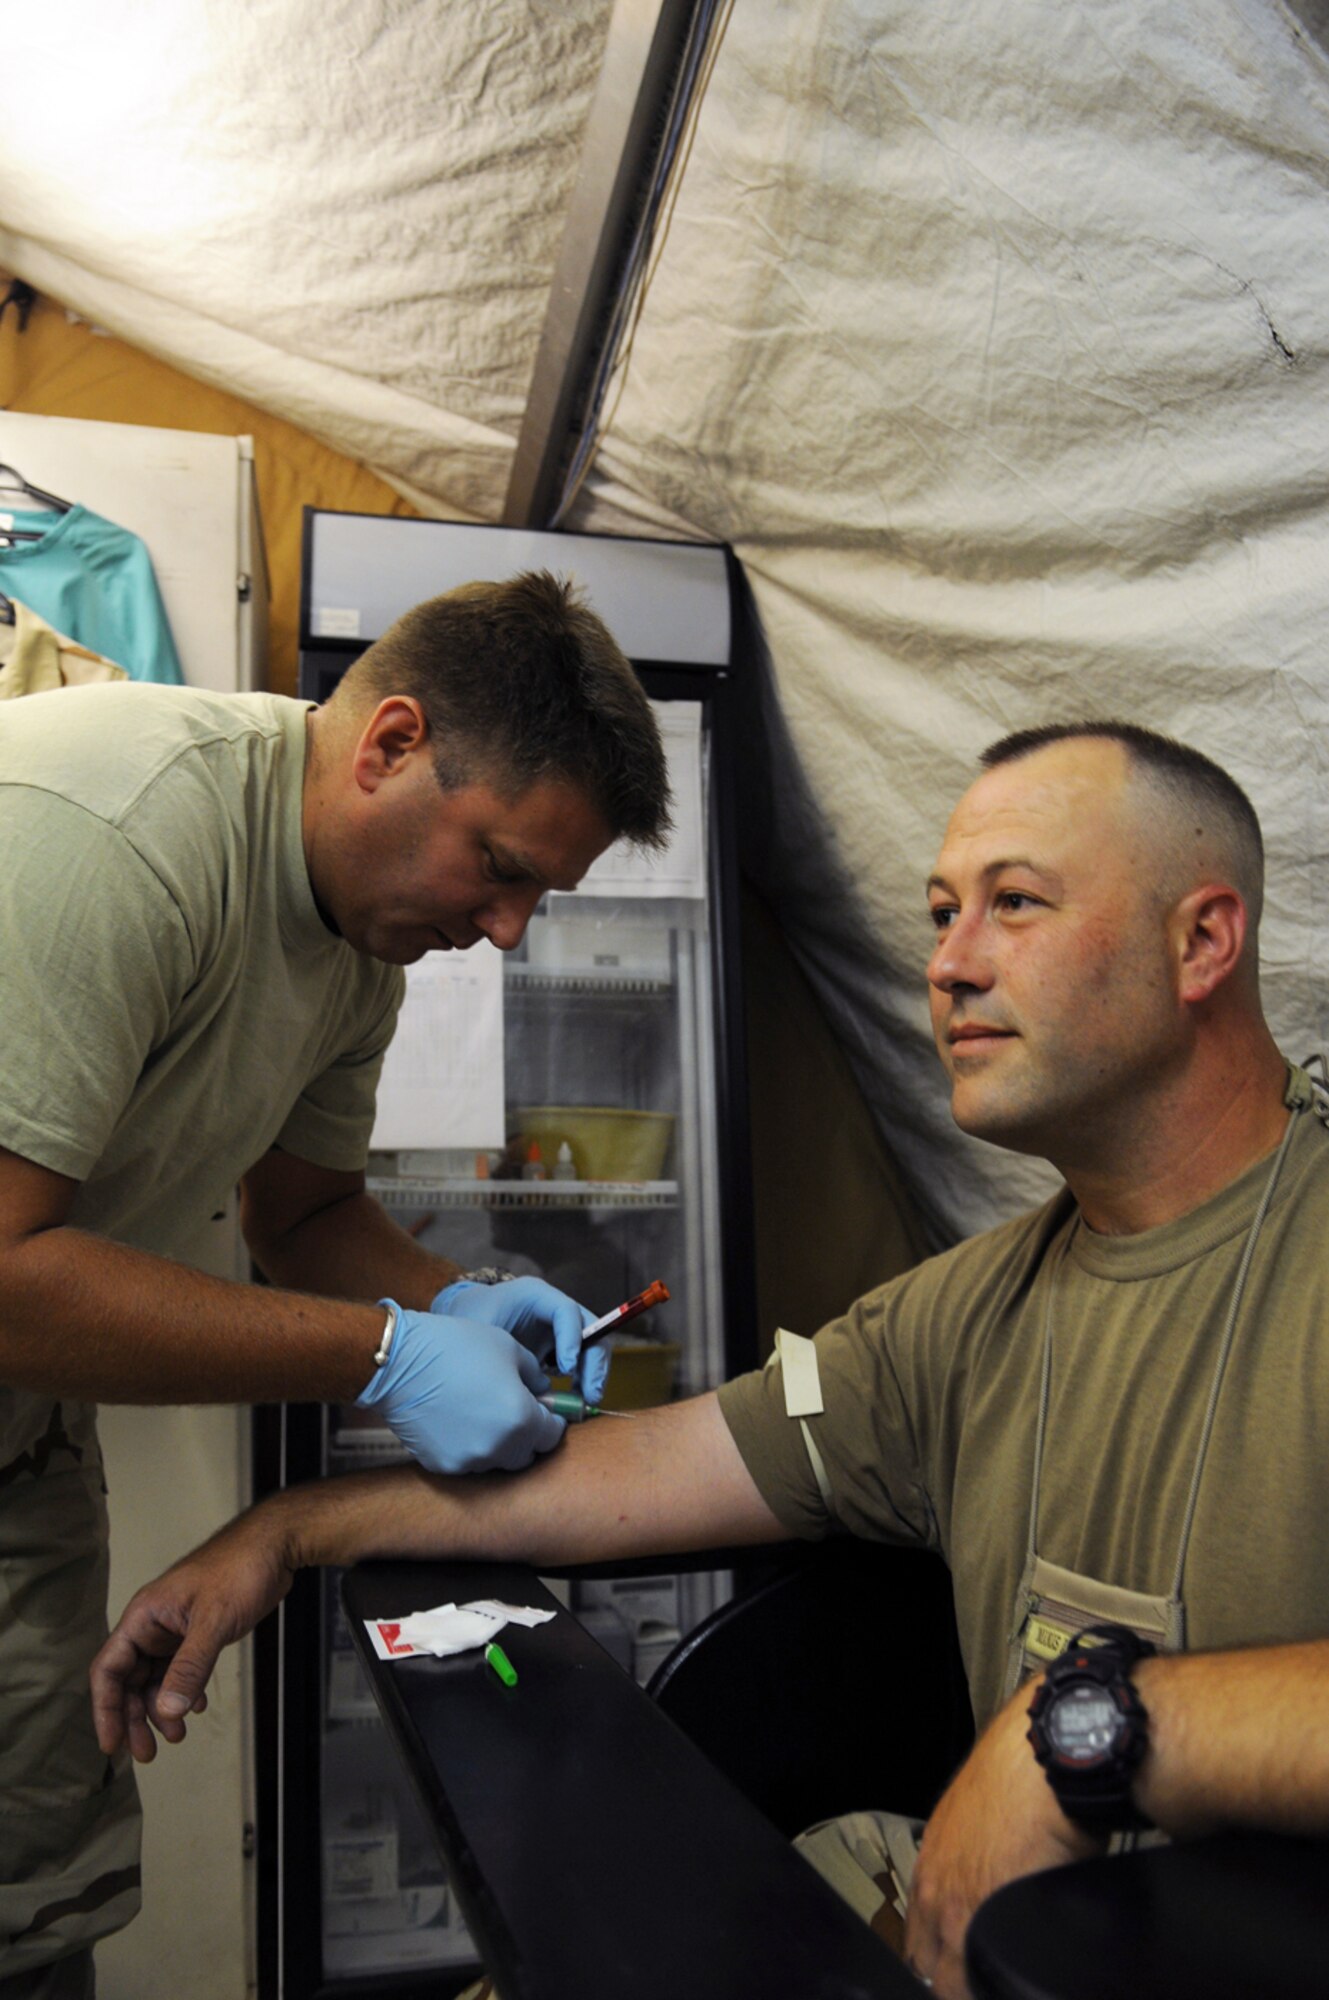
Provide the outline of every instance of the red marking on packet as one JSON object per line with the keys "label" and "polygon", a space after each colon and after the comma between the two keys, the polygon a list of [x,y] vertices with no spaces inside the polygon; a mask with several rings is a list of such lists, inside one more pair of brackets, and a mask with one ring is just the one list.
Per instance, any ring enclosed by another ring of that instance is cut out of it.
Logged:
{"label": "red marking on packet", "polygon": [[417,1650],[410,1640],[402,1641],[400,1621],[379,1620],[374,1622],[374,1628],[380,1636],[384,1647],[389,1655],[411,1654]]}

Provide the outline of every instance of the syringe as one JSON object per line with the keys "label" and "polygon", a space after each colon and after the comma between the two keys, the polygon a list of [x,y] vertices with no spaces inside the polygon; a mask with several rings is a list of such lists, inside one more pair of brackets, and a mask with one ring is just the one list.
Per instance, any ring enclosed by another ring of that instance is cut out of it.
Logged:
{"label": "syringe", "polygon": [[582,1336],[583,1347],[597,1340],[606,1332],[641,1314],[655,1305],[667,1301],[671,1295],[662,1280],[655,1280],[633,1298],[608,1312],[585,1329]]}

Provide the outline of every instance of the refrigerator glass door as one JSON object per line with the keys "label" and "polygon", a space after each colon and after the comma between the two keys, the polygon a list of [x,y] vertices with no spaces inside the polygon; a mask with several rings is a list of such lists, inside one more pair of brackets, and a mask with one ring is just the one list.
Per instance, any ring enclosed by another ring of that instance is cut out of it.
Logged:
{"label": "refrigerator glass door", "polygon": [[[471,1270],[494,1269],[543,1277],[600,1315],[661,1279],[670,1297],[606,1340],[612,1356],[604,1407],[627,1414],[718,1383],[725,1367],[714,957],[708,881],[709,744],[704,703],[659,703],[659,710],[690,710],[672,718],[691,776],[673,786],[693,851],[678,859],[679,838],[655,868],[611,854],[576,894],[545,897],[518,948],[502,958],[503,1118],[494,1146],[458,1146],[440,1129],[436,1146],[378,1150],[370,1156],[370,1188],[397,1219],[431,1249]],[[463,1964],[473,1955],[463,1922],[375,1713],[344,1628],[335,1574],[325,1578],[322,1782],[323,1960],[327,1979]],[[727,1578],[713,1574],[572,1585],[570,1607],[642,1682],[681,1636],[727,1593]],[[334,1474],[404,1457],[374,1412],[345,1406],[330,1412],[325,1469]]]}

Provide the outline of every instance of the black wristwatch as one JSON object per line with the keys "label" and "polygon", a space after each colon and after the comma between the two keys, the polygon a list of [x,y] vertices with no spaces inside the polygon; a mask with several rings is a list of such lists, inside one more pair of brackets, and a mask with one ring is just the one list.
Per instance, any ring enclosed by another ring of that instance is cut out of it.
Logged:
{"label": "black wristwatch", "polygon": [[1065,1815],[1098,1834],[1146,1829],[1152,1824],[1133,1803],[1131,1787],[1148,1745],[1148,1715],[1129,1676],[1138,1660],[1154,1654],[1157,1648],[1125,1627],[1107,1624],[1084,1629],[1049,1667],[1030,1704],[1028,1739]]}

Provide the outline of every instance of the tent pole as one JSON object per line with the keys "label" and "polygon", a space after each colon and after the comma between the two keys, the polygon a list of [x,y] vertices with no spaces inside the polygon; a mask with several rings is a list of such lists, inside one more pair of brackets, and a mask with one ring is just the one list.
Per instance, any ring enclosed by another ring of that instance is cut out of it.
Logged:
{"label": "tent pole", "polygon": [[592,101],[502,514],[504,525],[545,527],[555,506],[572,423],[605,334],[608,305],[624,262],[638,208],[658,149],[670,94],[698,0],[614,0],[600,76]]}

